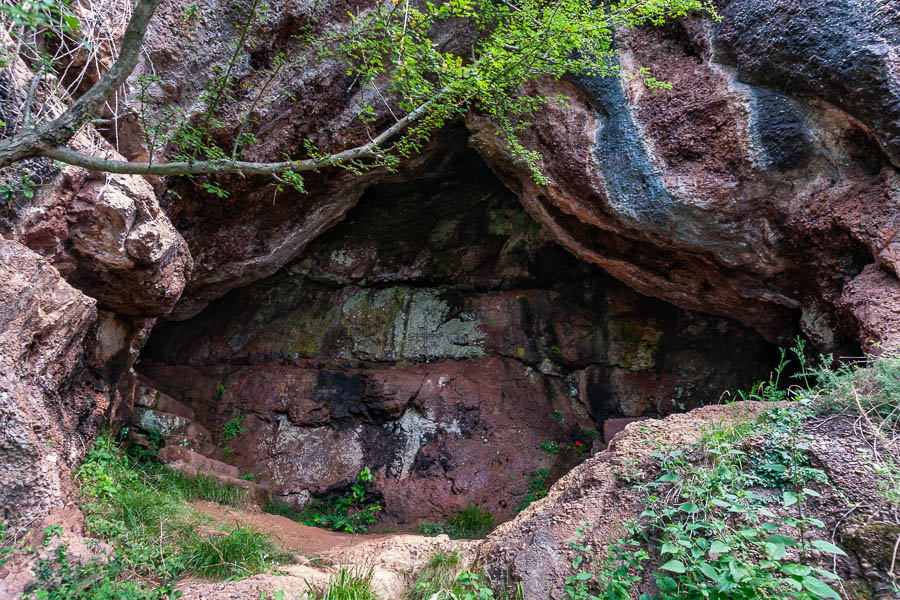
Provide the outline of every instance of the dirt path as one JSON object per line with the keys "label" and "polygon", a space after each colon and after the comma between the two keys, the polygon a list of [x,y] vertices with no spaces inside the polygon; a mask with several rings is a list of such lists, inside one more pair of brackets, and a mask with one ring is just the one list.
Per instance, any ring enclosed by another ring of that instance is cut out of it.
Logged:
{"label": "dirt path", "polygon": [[328,551],[337,551],[350,548],[363,543],[388,539],[398,534],[352,534],[331,531],[301,524],[282,516],[265,513],[249,513],[207,501],[197,501],[192,503],[195,508],[224,524],[232,524],[249,525],[280,540],[287,550],[307,556],[318,555]]}

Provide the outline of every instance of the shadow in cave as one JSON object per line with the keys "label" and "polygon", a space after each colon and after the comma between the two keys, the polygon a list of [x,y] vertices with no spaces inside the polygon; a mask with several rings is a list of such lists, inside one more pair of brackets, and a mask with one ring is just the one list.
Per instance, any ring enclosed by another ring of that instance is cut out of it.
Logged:
{"label": "shadow in cave", "polygon": [[[653,418],[719,401],[725,390],[747,389],[776,365],[779,352],[754,331],[733,320],[689,311],[636,293],[595,266],[580,261],[548,238],[474,151],[460,146],[436,169],[415,180],[373,187],[344,219],[273,276],[231,292],[188,321],[163,323],[154,330],[138,367],[145,383],[191,408],[193,419],[209,432],[208,447],[229,448],[227,460],[271,490],[280,503],[299,508],[312,499],[333,497],[368,467],[375,476],[370,488],[382,504],[381,523],[394,527],[441,520],[472,504],[483,507],[498,521],[505,520],[604,444],[623,419]],[[224,425],[239,417],[244,433],[226,442],[220,434]],[[136,412],[156,411],[158,407],[142,406]]]}

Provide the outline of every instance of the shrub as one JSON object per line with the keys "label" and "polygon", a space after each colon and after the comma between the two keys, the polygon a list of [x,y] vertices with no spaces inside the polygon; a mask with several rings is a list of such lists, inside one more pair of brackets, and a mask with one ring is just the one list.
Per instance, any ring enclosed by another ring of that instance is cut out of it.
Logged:
{"label": "shrub", "polygon": [[266,511],[273,514],[277,514],[309,526],[322,527],[350,533],[365,533],[370,525],[376,521],[375,514],[383,509],[367,492],[373,477],[369,468],[365,466],[350,487],[346,495],[331,498],[311,500],[300,512],[277,502],[272,502],[267,506]]}
{"label": "shrub", "polygon": [[228,421],[223,426],[220,435],[220,441],[224,443],[230,441],[243,434],[245,430],[242,426],[243,416],[239,414]]}

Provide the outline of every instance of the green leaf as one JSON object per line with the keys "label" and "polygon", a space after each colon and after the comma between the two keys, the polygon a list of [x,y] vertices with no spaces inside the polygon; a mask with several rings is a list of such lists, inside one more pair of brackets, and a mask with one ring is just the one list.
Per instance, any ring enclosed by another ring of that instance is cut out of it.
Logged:
{"label": "green leaf", "polygon": [[812,571],[811,567],[795,563],[787,563],[781,566],[781,571],[789,575],[794,576],[803,577],[809,575]]}
{"label": "green leaf", "polygon": [[699,570],[708,578],[714,581],[718,581],[719,575],[715,568],[710,565],[710,564],[705,562],[701,562],[698,566]]}
{"label": "green leaf", "polygon": [[669,542],[665,542],[661,549],[661,554],[667,553],[676,554],[681,550],[677,546]]}
{"label": "green leaf", "polygon": [[816,540],[812,542],[812,546],[817,549],[824,552],[837,555],[848,556],[845,552],[838,547],[824,540]]}
{"label": "green leaf", "polygon": [[661,566],[660,569],[669,571],[681,574],[686,572],[686,568],[682,562],[677,560],[670,560]]}
{"label": "green leaf", "polygon": [[769,542],[765,542],[764,547],[766,552],[771,558],[775,560],[779,560],[786,555],[786,551],[784,545]]}
{"label": "green leaf", "polygon": [[821,497],[821,494],[814,490],[807,488],[803,488],[802,491],[805,495],[816,497]]}
{"label": "green leaf", "polygon": [[719,540],[714,540],[711,544],[709,550],[709,555],[716,554],[720,554],[728,552],[731,550],[730,546]]}
{"label": "green leaf", "polygon": [[841,596],[836,593],[832,588],[820,580],[812,577],[804,577],[801,582],[805,588],[820,598],[826,598],[836,600],[842,600]]}
{"label": "green leaf", "polygon": [[683,503],[677,508],[680,510],[689,514],[693,514],[698,513],[700,509],[696,504],[692,503]]}
{"label": "green leaf", "polygon": [[798,499],[797,495],[792,492],[788,491],[784,491],[782,495],[783,507],[789,507],[797,503]]}
{"label": "green leaf", "polygon": [[768,542],[785,546],[794,547],[798,545],[796,541],[792,537],[780,534],[776,534],[769,537],[766,541]]}
{"label": "green leaf", "polygon": [[813,570],[815,570],[819,575],[828,579],[832,579],[837,580],[841,578],[838,575],[832,572],[814,566]]}

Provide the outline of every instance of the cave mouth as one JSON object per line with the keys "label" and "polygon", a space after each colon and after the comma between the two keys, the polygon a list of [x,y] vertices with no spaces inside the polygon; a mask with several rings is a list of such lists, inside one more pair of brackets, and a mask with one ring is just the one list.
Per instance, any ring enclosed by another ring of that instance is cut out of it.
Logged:
{"label": "cave mouth", "polygon": [[230,464],[271,491],[278,503],[299,509],[312,500],[342,495],[365,467],[373,474],[370,491],[382,506],[379,523],[395,528],[442,521],[472,504],[484,508],[497,521],[505,521],[605,443],[629,420],[658,417],[719,401],[725,390],[745,389],[768,373],[779,357],[776,348],[738,321],[692,312],[637,293],[593,265],[580,261],[551,240],[473,150],[462,146],[417,180],[373,186],[341,222],[310,244],[299,257],[266,279],[232,291],[189,320],[157,325],[137,365],[141,378],[133,421],[139,428],[161,432],[168,442]]}

